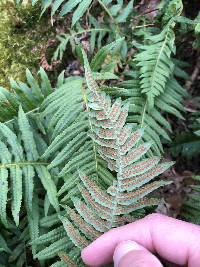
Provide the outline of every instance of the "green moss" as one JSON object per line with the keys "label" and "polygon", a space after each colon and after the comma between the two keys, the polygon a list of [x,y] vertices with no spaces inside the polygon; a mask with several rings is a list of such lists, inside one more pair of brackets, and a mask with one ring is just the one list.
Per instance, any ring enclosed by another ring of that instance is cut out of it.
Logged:
{"label": "green moss", "polygon": [[24,80],[25,76],[25,69],[29,68],[34,74],[38,69],[43,48],[49,38],[50,38],[54,35],[52,31],[51,26],[47,18],[43,17],[40,20],[40,13],[41,11],[39,6],[33,7],[28,3],[21,5],[18,8],[13,1],[9,0],[0,0],[0,67],[0,85],[8,87],[9,82],[9,78],[12,77],[17,80]]}

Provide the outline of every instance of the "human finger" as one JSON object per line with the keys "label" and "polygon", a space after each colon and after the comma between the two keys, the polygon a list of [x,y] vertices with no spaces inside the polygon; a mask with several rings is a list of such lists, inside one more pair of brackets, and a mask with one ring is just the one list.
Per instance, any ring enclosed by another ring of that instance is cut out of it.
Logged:
{"label": "human finger", "polygon": [[142,219],[130,224],[117,228],[111,230],[100,237],[82,251],[82,257],[85,263],[90,266],[101,266],[111,262],[115,248],[121,241],[132,240],[143,246],[153,253],[158,253],[163,258],[173,263],[181,265],[186,265],[189,267],[199,267],[200,261],[200,227],[195,225],[168,217],[163,215],[155,214],[151,214]]}

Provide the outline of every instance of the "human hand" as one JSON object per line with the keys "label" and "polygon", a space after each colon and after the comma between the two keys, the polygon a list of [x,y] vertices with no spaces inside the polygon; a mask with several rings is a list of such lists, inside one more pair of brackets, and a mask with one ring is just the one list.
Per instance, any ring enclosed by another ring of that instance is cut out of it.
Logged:
{"label": "human hand", "polygon": [[195,225],[168,217],[163,215],[156,214],[152,214],[133,223],[117,228],[111,230],[100,237],[82,251],[82,258],[85,263],[90,266],[103,266],[113,261],[115,267],[161,267],[163,266],[157,258],[151,253],[156,253],[162,258],[172,263],[183,266],[194,267],[200,267],[200,227]]}

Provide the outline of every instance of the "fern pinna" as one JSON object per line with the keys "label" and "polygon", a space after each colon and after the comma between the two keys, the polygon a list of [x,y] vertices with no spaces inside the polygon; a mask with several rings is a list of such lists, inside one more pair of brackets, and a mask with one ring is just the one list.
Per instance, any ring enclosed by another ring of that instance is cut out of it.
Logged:
{"label": "fern pinna", "polygon": [[69,255],[62,255],[61,258],[66,262],[68,266],[81,266],[80,259],[76,260],[78,249],[80,250],[86,246],[101,234],[113,228],[134,220],[134,211],[141,209],[141,208],[158,204],[158,200],[154,198],[146,198],[147,195],[168,182],[159,180],[160,181],[149,182],[156,176],[163,172],[172,165],[172,162],[162,163],[159,164],[160,159],[158,157],[146,158],[144,156],[150,147],[150,143],[140,143],[143,132],[142,130],[132,131],[132,125],[126,124],[126,119],[128,115],[128,103],[120,101],[122,99],[116,99],[114,103],[111,103],[111,98],[103,92],[101,92],[97,84],[93,79],[87,58],[83,51],[86,82],[89,90],[88,103],[88,114],[92,126],[90,136],[92,139],[99,155],[107,162],[108,168],[116,174],[116,179],[110,187],[106,191],[98,185],[98,178],[92,179],[79,170],[80,183],[78,187],[83,200],[77,197],[72,198],[75,210],[67,206],[66,208],[69,218],[61,218],[67,233],[69,237],[77,248],[71,251]]}

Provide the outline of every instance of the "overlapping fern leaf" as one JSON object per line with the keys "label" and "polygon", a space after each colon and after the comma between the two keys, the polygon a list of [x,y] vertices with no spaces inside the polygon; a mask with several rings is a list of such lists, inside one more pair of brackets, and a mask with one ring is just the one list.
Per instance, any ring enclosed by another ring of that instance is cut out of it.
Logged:
{"label": "overlapping fern leaf", "polygon": [[121,99],[117,99],[111,104],[111,98],[100,90],[93,78],[85,53],[83,52],[85,71],[87,86],[90,92],[88,98],[89,117],[92,127],[89,135],[96,146],[97,152],[107,163],[110,170],[116,174],[116,178],[113,183],[107,190],[98,184],[98,178],[86,175],[83,169],[79,167],[79,174],[80,182],[78,186],[80,192],[83,199],[76,197],[72,197],[74,208],[66,207],[67,213],[70,219],[62,218],[65,229],[69,237],[74,244],[76,248],[70,252],[70,255],[63,256],[68,266],[82,266],[79,260],[77,262],[77,253],[100,235],[112,228],[134,220],[134,212],[148,206],[156,205],[158,200],[154,198],[147,198],[146,196],[158,188],[165,185],[165,181],[160,181],[149,182],[172,165],[172,162],[163,163],[159,163],[160,157],[145,158],[144,156],[150,147],[149,143],[140,142],[143,130],[132,131],[132,125],[126,123],[126,119],[128,115],[128,103],[123,103]]}
{"label": "overlapping fern leaf", "polygon": [[[20,267],[27,263],[26,254],[30,245],[33,256],[37,255],[39,244],[41,248],[42,242],[38,244],[33,242],[39,238],[40,230],[43,229],[40,225],[40,216],[46,216],[49,211],[52,213],[59,212],[59,206],[56,185],[56,172],[51,172],[47,169],[48,163],[40,157],[47,148],[47,143],[51,133],[45,132],[45,124],[39,116],[41,104],[48,95],[54,91],[45,72],[41,69],[40,71],[41,79],[40,85],[34,77],[27,71],[28,84],[12,81],[12,91],[3,91],[9,101],[7,117],[3,117],[0,127],[0,144],[1,148],[0,165],[0,178],[1,182],[0,205],[1,214],[0,218],[0,222],[5,228],[12,229],[13,225],[11,217],[12,216],[16,225],[16,229],[21,227],[19,224],[22,220],[23,215],[26,214],[27,228],[28,233],[25,242],[21,239],[17,242],[20,242],[16,249],[16,257],[14,251],[11,257],[5,255],[5,259],[12,259],[14,263],[18,262]],[[55,256],[60,249],[57,243],[57,250],[53,246],[54,255],[52,252],[51,247],[45,253],[45,258],[52,258],[52,254]],[[58,89],[62,85],[62,90],[65,82],[64,77],[61,73],[56,84]],[[66,238],[63,241],[62,247],[66,246],[67,238],[65,233]],[[11,113],[14,109],[14,103],[17,103],[15,112]],[[38,196],[43,197],[37,202]],[[2,99],[6,101],[3,95]],[[29,102],[33,104],[30,107]],[[19,110],[17,113],[17,107]],[[2,251],[1,253],[7,253]]]}
{"label": "overlapping fern leaf", "polygon": [[[66,79],[65,84],[46,98],[41,108],[42,110],[41,116],[46,120],[47,129],[50,139],[49,145],[42,157],[45,161],[49,161],[48,170],[58,170],[57,176],[62,178],[62,180],[66,181],[59,191],[57,196],[61,196],[70,189],[70,194],[77,192],[77,187],[75,186],[77,182],[77,169],[81,166],[88,175],[96,173],[107,186],[113,179],[112,175],[105,167],[105,162],[96,154],[96,147],[94,143],[88,135],[88,132],[91,128],[91,123],[87,115],[88,110],[87,103],[87,93],[83,84],[83,80],[81,77]],[[97,64],[101,64],[101,59],[104,59],[105,56],[102,51],[99,55],[98,60],[93,59],[93,65]],[[65,201],[69,198],[66,194],[61,201]],[[98,72],[93,72],[94,76],[99,76]]]}
{"label": "overlapping fern leaf", "polygon": [[155,99],[155,103],[153,108],[148,109],[148,101],[145,96],[141,94],[140,87],[140,81],[138,72],[133,70],[134,71],[129,71],[128,75],[127,80],[119,83],[117,87],[104,87],[105,92],[112,96],[121,96],[123,100],[129,101],[129,114],[127,120],[129,122],[137,124],[141,128],[145,129],[143,136],[143,140],[147,142],[151,142],[152,145],[149,151],[153,155],[159,155],[163,153],[163,144],[170,141],[171,126],[166,118],[165,114],[171,114],[179,119],[183,119],[183,113],[184,109],[183,104],[183,100],[187,95],[186,91],[178,82],[175,76],[176,73],[168,79],[164,92],[160,96]]}

